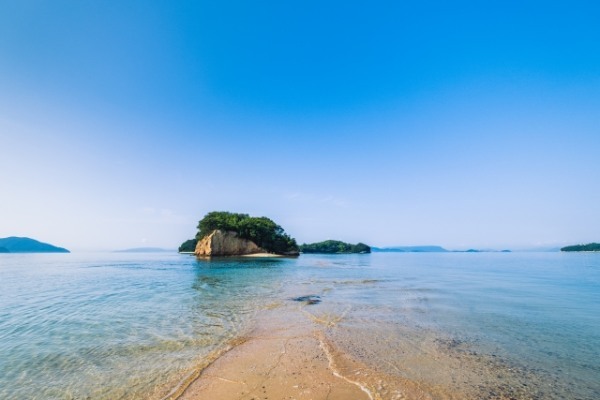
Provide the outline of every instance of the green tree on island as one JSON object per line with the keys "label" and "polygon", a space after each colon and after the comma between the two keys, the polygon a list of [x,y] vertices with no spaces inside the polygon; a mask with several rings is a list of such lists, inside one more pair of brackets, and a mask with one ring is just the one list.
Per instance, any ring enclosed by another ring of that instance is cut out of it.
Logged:
{"label": "green tree on island", "polygon": [[591,243],[587,244],[573,245],[561,248],[561,251],[566,252],[587,251],[600,251],[600,243]]}
{"label": "green tree on island", "polygon": [[325,241],[316,243],[308,244],[304,244],[300,246],[300,251],[304,253],[314,253],[333,254],[356,253],[369,253],[372,251],[368,245],[361,243],[355,244],[346,243],[341,241],[333,240],[327,240]]}
{"label": "green tree on island", "polygon": [[299,249],[295,240],[285,233],[283,228],[267,217],[252,217],[247,214],[214,211],[209,213],[202,219],[198,222],[198,232],[195,239],[188,240],[180,246],[179,251],[194,251],[197,241],[211,234],[213,231],[218,230],[229,232],[236,232],[239,237],[250,240],[260,247],[269,252],[281,254],[297,253]]}
{"label": "green tree on island", "polygon": [[180,252],[194,252],[197,244],[197,239],[190,239],[181,244],[181,245],[178,250]]}

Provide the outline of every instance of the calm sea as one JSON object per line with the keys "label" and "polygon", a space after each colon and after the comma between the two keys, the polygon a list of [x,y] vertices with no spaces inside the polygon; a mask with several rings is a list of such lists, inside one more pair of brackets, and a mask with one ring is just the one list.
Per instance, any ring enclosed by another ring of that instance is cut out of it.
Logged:
{"label": "calm sea", "polygon": [[330,256],[304,255],[296,259],[231,259],[204,261],[180,254],[0,254],[0,399],[161,399],[186,376],[233,339],[252,328],[253,317],[262,310],[293,303],[291,297],[306,295],[320,296],[321,303],[305,307],[306,314],[326,323],[327,334],[338,349],[384,376],[399,376],[431,386],[440,385],[481,398],[600,399],[600,253],[450,253],[446,254],[384,253]]}

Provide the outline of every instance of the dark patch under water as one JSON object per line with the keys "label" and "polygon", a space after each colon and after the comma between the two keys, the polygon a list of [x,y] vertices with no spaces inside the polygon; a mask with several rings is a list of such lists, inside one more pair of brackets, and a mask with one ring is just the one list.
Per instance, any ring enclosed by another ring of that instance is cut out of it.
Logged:
{"label": "dark patch under water", "polygon": [[307,295],[303,296],[292,298],[293,301],[306,303],[308,305],[312,305],[317,304],[321,302],[321,300],[320,296],[316,295]]}

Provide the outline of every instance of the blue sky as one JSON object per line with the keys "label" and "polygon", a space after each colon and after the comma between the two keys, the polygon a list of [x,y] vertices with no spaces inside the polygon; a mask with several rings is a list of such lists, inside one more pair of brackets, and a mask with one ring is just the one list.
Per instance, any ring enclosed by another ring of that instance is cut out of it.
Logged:
{"label": "blue sky", "polygon": [[197,221],[210,210],[227,210],[271,217],[301,242],[333,238],[382,246],[436,244],[451,248],[551,246],[600,240],[600,7],[594,2],[363,2],[313,1],[291,2],[161,2],[24,1],[0,3],[0,167],[3,189],[0,198],[0,236],[28,236],[77,250],[113,249],[143,246],[173,247],[194,234]]}

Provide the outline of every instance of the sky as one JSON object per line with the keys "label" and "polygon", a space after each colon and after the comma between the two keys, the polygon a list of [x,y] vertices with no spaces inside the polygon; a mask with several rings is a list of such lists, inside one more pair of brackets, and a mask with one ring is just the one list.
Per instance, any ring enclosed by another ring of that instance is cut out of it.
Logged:
{"label": "sky", "polygon": [[301,243],[335,239],[379,246],[436,244],[452,249],[483,248],[524,248],[600,241],[600,4],[594,1],[455,1],[451,2],[349,1],[24,1],[0,1],[0,236],[26,236],[78,251],[110,250],[137,247],[175,247],[195,235],[197,222],[209,211],[222,210],[270,217]]}

